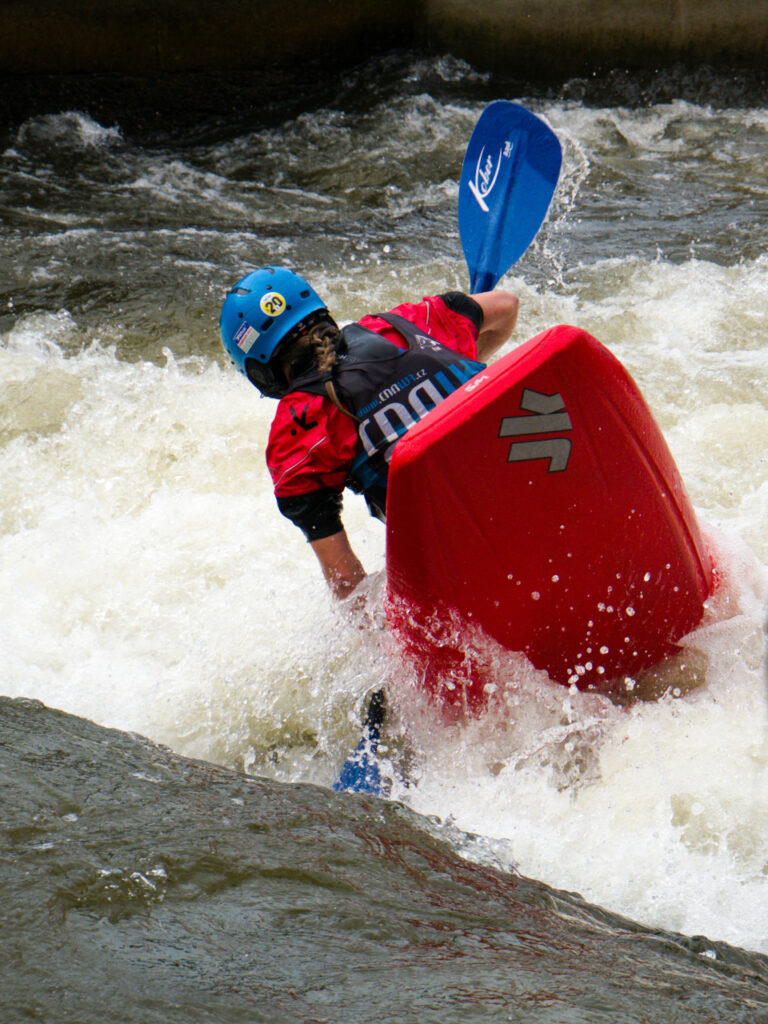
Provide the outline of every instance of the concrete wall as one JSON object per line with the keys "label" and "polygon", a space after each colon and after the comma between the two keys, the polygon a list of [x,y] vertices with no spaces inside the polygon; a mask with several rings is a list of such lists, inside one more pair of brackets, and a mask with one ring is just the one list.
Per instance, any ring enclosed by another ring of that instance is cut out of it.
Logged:
{"label": "concrete wall", "polygon": [[555,79],[597,67],[647,68],[676,62],[765,67],[768,62],[768,2],[764,0],[294,0],[110,0],[1,0],[0,5],[0,73],[162,72],[241,69],[244,75],[258,74],[267,66],[291,66],[308,53],[338,62],[394,46],[423,46],[468,58],[475,66]]}
{"label": "concrete wall", "polygon": [[413,45],[413,17],[419,0],[195,0],[0,0],[0,73],[44,73],[240,71],[245,77],[260,73],[264,67],[290,65],[309,56],[348,60],[358,50],[365,56],[373,40],[378,48]]}
{"label": "concrete wall", "polygon": [[768,2],[764,0],[480,0],[474,4],[466,0],[426,0],[425,23],[430,46],[462,55],[476,66],[555,79],[586,72],[597,67],[647,69],[672,64],[768,67]]}

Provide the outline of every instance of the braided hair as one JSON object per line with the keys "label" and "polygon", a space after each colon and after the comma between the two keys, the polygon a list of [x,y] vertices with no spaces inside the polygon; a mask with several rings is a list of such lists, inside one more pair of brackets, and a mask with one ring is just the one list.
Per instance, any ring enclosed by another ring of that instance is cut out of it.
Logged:
{"label": "braided hair", "polygon": [[276,355],[289,379],[292,380],[313,369],[323,374],[330,372],[335,364],[340,353],[341,334],[337,324],[324,309],[313,315],[298,325],[281,344]]}
{"label": "braided hair", "polygon": [[333,379],[333,368],[337,363],[339,357],[347,352],[347,347],[336,323],[324,309],[303,320],[280,345],[277,354],[282,369],[290,382],[312,371],[318,372],[323,380],[326,395],[337,408],[356,422],[360,419],[340,398]]}

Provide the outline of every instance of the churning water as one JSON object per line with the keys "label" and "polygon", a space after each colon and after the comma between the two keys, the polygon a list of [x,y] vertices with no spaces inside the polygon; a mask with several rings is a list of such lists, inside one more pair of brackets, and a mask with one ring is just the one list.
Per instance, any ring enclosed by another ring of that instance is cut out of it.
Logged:
{"label": "churning water", "polygon": [[[246,268],[287,262],[307,275],[341,321],[467,283],[456,224],[457,184],[465,144],[484,103],[501,95],[520,100],[549,121],[564,145],[564,170],[548,221],[503,284],[522,298],[515,344],[558,322],[577,324],[607,344],[633,374],[668,439],[715,556],[722,582],[703,625],[685,644],[700,683],[689,693],[621,708],[595,695],[569,693],[510,655],[506,714],[446,728],[407,685],[393,687],[390,741],[395,797],[410,809],[407,844],[431,850],[435,828],[449,850],[487,869],[515,870],[655,929],[708,936],[705,953],[716,963],[718,941],[768,954],[768,735],[764,630],[768,596],[768,254],[766,247],[768,105],[713,78],[647,103],[584,99],[576,82],[555,97],[510,92],[459,62],[397,56],[343,82],[337,101],[279,123],[261,124],[257,115],[142,140],[77,110],[29,119],[0,145],[0,480],[0,689],[5,696],[32,698],[103,725],[141,734],[182,754],[284,783],[329,784],[357,738],[364,695],[398,675],[387,637],[380,629],[384,530],[350,497],[344,518],[354,546],[371,573],[368,629],[330,603],[308,545],[275,508],[263,456],[273,408],[224,363],[215,326],[224,291]],[[168,864],[149,860],[138,870],[147,884],[111,874],[120,900],[148,907],[168,887]],[[324,803],[328,834],[349,828],[345,799],[266,785],[264,800]],[[62,766],[82,740],[58,740],[58,719],[33,715],[40,748],[55,743]],[[106,922],[109,892],[83,880],[72,907]],[[308,1009],[209,1019],[325,1019],[305,990]],[[378,805],[369,801],[355,813],[383,850]],[[376,875],[375,851],[342,840],[339,858],[359,859]],[[600,1007],[569,1017],[540,1005],[528,1020],[599,1020]],[[123,743],[107,734],[98,772],[111,773]],[[15,835],[32,812],[5,793]],[[765,1001],[768,969],[760,956],[748,964]],[[35,867],[43,854],[24,838],[14,856]],[[765,1002],[737,1017],[738,998],[728,1019],[768,1020]],[[47,785],[66,789],[70,777],[46,761]],[[6,757],[17,739],[18,714],[7,711]],[[415,898],[392,910],[393,917],[424,914]],[[438,1001],[419,1018],[454,1020]],[[49,814],[82,816],[65,803]],[[664,961],[650,972],[662,987]]]}

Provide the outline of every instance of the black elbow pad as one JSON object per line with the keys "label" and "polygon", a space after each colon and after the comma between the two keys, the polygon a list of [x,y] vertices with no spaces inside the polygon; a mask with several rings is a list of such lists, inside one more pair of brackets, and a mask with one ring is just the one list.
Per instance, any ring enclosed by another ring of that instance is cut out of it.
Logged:
{"label": "black elbow pad", "polygon": [[478,302],[465,293],[455,291],[443,293],[439,296],[450,310],[468,318],[479,332],[482,328],[483,322],[483,311]]}
{"label": "black elbow pad", "polygon": [[306,538],[310,542],[334,535],[342,530],[341,513],[343,501],[341,492],[325,488],[300,495],[276,498],[279,511],[301,529]]}

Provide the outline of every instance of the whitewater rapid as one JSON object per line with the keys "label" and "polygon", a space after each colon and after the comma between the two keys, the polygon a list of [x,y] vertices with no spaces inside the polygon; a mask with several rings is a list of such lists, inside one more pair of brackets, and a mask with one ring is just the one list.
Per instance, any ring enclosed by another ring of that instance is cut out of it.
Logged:
{"label": "whitewater rapid", "polygon": [[[7,237],[9,274],[0,347],[0,522],[2,689],[166,744],[179,752],[282,780],[329,784],[359,734],[359,711],[366,694],[397,676],[388,636],[331,606],[308,545],[276,511],[263,460],[272,407],[223,363],[215,323],[223,287],[242,264],[296,256],[343,321],[412,296],[466,285],[455,233],[457,155],[481,104],[418,95],[354,118],[330,108],[263,132],[159,153],[73,114],[28,124],[2,155],[15,229]],[[690,694],[626,707],[554,686],[512,655],[504,666],[509,689],[504,715],[446,728],[408,687],[393,687],[390,751],[394,766],[408,768],[409,785],[395,779],[393,797],[456,828],[454,842],[467,856],[522,872],[644,922],[768,952],[768,732],[766,728],[765,618],[768,607],[768,348],[768,266],[756,204],[767,186],[757,155],[768,128],[765,109],[719,109],[680,101],[636,110],[542,101],[540,108],[566,143],[566,175],[549,222],[528,257],[502,283],[522,298],[514,345],[555,323],[575,323],[604,342],[632,372],[665,434],[714,553],[721,582],[702,626],[685,645],[703,680]],[[380,621],[385,534],[354,496],[345,498],[345,525],[369,573],[371,620]],[[77,182],[58,200],[38,170],[75,150]],[[21,180],[35,169],[44,200],[22,196]]]}

